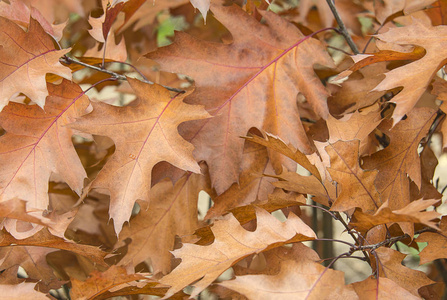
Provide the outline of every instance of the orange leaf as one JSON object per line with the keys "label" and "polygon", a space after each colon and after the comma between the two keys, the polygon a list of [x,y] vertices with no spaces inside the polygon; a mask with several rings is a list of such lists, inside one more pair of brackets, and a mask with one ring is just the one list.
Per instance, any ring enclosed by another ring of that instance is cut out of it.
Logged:
{"label": "orange leaf", "polygon": [[253,275],[237,276],[236,279],[222,282],[219,285],[232,289],[246,296],[250,299],[275,299],[279,300],[284,299],[316,299],[355,299],[356,295],[353,288],[345,285],[343,273],[340,271],[333,270],[316,263],[308,253],[314,250],[303,246],[297,254],[297,257],[292,260],[284,260],[280,262],[280,270],[278,274],[274,275]]}
{"label": "orange leaf", "polygon": [[376,251],[379,261],[379,273],[380,277],[384,277],[392,280],[416,296],[420,296],[419,295],[417,290],[423,286],[432,284],[435,282],[428,278],[424,272],[413,270],[407,267],[403,266],[401,262],[407,256],[399,252],[390,248],[380,247]]}
{"label": "orange leaf", "polygon": [[416,61],[392,70],[385,74],[386,78],[371,91],[384,91],[393,89],[397,87],[403,87],[402,91],[391,99],[392,102],[396,103],[396,107],[393,114],[393,118],[395,123],[399,122],[403,116],[411,111],[427,88],[435,74],[446,62],[447,50],[442,41],[447,37],[447,29],[443,26],[434,27],[425,24],[414,17],[413,24],[408,26],[395,28],[391,29],[385,33],[377,35],[377,38],[384,42],[384,45],[413,45],[423,47],[426,51],[426,55],[422,58]]}
{"label": "orange leaf", "polygon": [[350,224],[358,230],[364,232],[375,226],[382,224],[400,222],[405,222],[420,223],[438,230],[436,222],[432,221],[441,215],[435,211],[425,211],[425,209],[439,202],[439,200],[417,200],[410,203],[402,209],[393,211],[388,207],[386,203],[381,206],[374,215],[364,213],[360,211],[356,211]]}
{"label": "orange leaf", "polygon": [[342,140],[330,145],[325,148],[330,157],[330,168],[327,169],[331,175],[333,180],[337,181],[341,187],[341,191],[330,210],[341,211],[346,211],[353,208],[358,207],[367,212],[372,212],[378,209],[381,204],[380,196],[375,187],[374,182],[377,175],[377,171],[366,171],[361,168],[359,164],[359,146],[360,142],[356,140],[344,142]]}
{"label": "orange leaf", "polygon": [[88,99],[78,85],[65,80],[59,85],[48,84],[48,90],[50,94],[47,98],[47,106],[46,111],[35,105],[27,105],[15,103],[10,103],[0,114],[0,125],[6,130],[6,134],[0,137],[0,158],[2,166],[0,173],[0,195],[3,201],[16,197],[29,201],[31,207],[43,209],[47,209],[48,203],[48,182],[52,172],[60,175],[77,194],[81,194],[86,173],[74,148],[71,139],[74,131],[65,125],[82,115],[89,104]]}
{"label": "orange leaf", "polygon": [[440,232],[425,232],[419,235],[415,242],[427,242],[428,244],[420,253],[420,264],[424,264],[437,259],[442,258],[447,258],[447,216],[443,216],[440,225]]}
{"label": "orange leaf", "polygon": [[115,144],[117,149],[93,182],[92,188],[101,188],[109,190],[111,195],[109,216],[113,218],[116,232],[120,232],[124,222],[129,220],[135,200],[139,199],[148,201],[150,197],[151,177],[152,167],[162,161],[166,161],[179,168],[193,172],[200,173],[200,167],[192,156],[193,146],[184,140],[178,133],[177,128],[180,123],[191,120],[202,119],[210,117],[201,106],[188,105],[182,102],[184,96],[179,94],[171,98],[169,92],[160,86],[147,84],[135,79],[128,78],[129,83],[140,100],[126,107],[116,107],[102,103],[93,103],[93,111],[69,126],[85,132],[111,137]]}
{"label": "orange leaf", "polygon": [[421,167],[420,158],[418,154],[418,147],[421,140],[427,133],[436,115],[436,111],[431,109],[422,107],[413,109],[407,116],[407,118],[390,129],[392,122],[391,120],[387,120],[382,123],[379,128],[390,137],[390,145],[384,149],[368,157],[363,157],[363,168],[368,169],[375,169],[379,170],[375,184],[382,197],[382,202],[389,201],[388,205],[391,210],[401,209],[410,203],[409,191],[409,176],[420,189],[421,187]]}
{"label": "orange leaf", "polygon": [[124,257],[120,262],[121,265],[130,265],[134,266],[150,258],[154,274],[161,272],[165,274],[171,270],[171,252],[174,247],[175,235],[181,236],[193,233],[198,226],[197,215],[197,203],[198,195],[201,190],[208,190],[205,175],[188,174],[184,176],[173,185],[169,179],[162,181],[151,188],[150,195],[151,200],[147,208],[142,202],[140,213],[134,218],[130,222],[129,226],[125,226],[119,236],[121,241],[128,239],[132,240]]}
{"label": "orange leaf", "polygon": [[202,246],[185,243],[182,248],[173,251],[174,256],[182,259],[180,265],[169,274],[162,278],[159,282],[172,286],[164,298],[166,298],[197,280],[200,280],[194,284],[195,288],[191,296],[192,297],[198,294],[210,284],[221,274],[235,263],[248,255],[261,252],[267,249],[279,246],[287,243],[300,241],[311,240],[315,238],[315,233],[293,213],[289,214],[289,219],[282,223],[264,210],[257,208],[257,228],[254,232],[246,231],[230,213],[220,220],[215,222],[212,228],[215,238],[214,242],[210,245],[206,246]]}
{"label": "orange leaf", "polygon": [[71,50],[69,49],[55,50],[52,39],[44,31],[39,22],[31,18],[28,32],[24,32],[18,25],[4,18],[0,17],[0,60],[1,67],[0,70],[0,111],[7,105],[9,100],[17,93],[23,93],[36,103],[43,108],[48,94],[45,78],[46,73],[55,74],[67,79],[71,80],[71,71],[59,63],[59,58]]}
{"label": "orange leaf", "polygon": [[[201,41],[181,32],[176,33],[174,43],[145,56],[158,61],[163,69],[189,75],[196,81],[196,92],[188,97],[188,103],[205,104],[207,109],[214,118],[182,127],[185,131],[184,136],[196,146],[195,154],[199,160],[205,160],[209,166],[212,183],[218,194],[222,193],[238,180],[244,144],[240,137],[246,135],[250,128],[255,127],[279,136],[286,142],[306,153],[310,153],[312,149],[300,119],[300,111],[296,103],[297,92],[303,94],[316,117],[328,118],[328,110],[326,100],[329,94],[312,67],[317,64],[333,67],[333,62],[319,41],[305,36],[293,25],[271,12],[263,13],[263,25],[235,5],[226,7],[211,3],[211,9],[217,19],[232,33],[233,41],[229,44],[220,44]],[[280,160],[271,161],[276,166],[283,164]]]}
{"label": "orange leaf", "polygon": [[401,287],[395,282],[387,278],[382,278],[376,279],[371,276],[366,279],[362,281],[353,283],[352,285],[356,292],[362,300],[392,299],[401,299],[416,300],[421,298],[416,296],[405,289]]}
{"label": "orange leaf", "polygon": [[[104,272],[100,272],[95,270],[91,273],[89,278],[85,281],[81,281],[74,278],[71,279],[72,287],[70,291],[70,295],[72,299],[105,299],[111,297],[109,290],[113,289],[115,291],[121,287],[122,288],[128,287],[136,285],[137,280],[144,282],[146,281],[151,282],[152,280],[146,278],[147,274],[142,273],[132,274],[128,274],[125,268],[114,265]],[[155,281],[154,286],[158,284]],[[102,297],[106,295],[108,297]]]}

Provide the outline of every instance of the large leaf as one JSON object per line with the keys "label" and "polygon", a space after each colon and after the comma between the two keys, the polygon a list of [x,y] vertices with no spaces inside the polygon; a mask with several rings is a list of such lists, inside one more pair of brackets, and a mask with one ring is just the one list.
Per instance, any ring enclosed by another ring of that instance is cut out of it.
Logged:
{"label": "large leaf", "polygon": [[45,99],[48,94],[45,78],[46,73],[55,74],[67,79],[71,80],[71,73],[70,69],[65,67],[59,62],[59,58],[71,49],[55,50],[51,37],[45,33],[38,21],[31,19],[28,32],[24,32],[17,24],[4,18],[0,17],[0,111],[7,104],[11,97],[18,93],[22,93],[29,97],[32,101],[43,107],[45,103]]}
{"label": "large leaf", "polygon": [[366,171],[361,168],[359,162],[359,140],[355,140],[346,142],[340,141],[326,146],[326,150],[330,157],[330,167],[328,170],[334,180],[340,185],[341,191],[331,209],[338,211],[345,211],[357,207],[361,208],[364,212],[372,212],[378,209],[381,204],[380,196],[375,187],[374,182],[377,175],[376,171]]}
{"label": "large leaf", "polygon": [[199,293],[215,280],[216,278],[235,263],[248,255],[261,252],[270,248],[292,242],[311,240],[315,238],[315,233],[300,219],[295,214],[291,213],[286,221],[282,223],[266,211],[258,208],[256,213],[257,217],[257,229],[253,232],[245,230],[231,214],[226,215],[222,220],[216,221],[212,228],[215,238],[214,242],[210,245],[206,246],[202,246],[186,243],[182,248],[172,251],[175,256],[182,259],[180,265],[169,274],[161,279],[160,283],[172,286],[165,296],[166,298],[195,281],[201,279],[194,284],[195,288],[191,296],[192,298]]}
{"label": "large leaf", "polygon": [[173,185],[169,179],[162,181],[154,186],[151,190],[150,194],[151,200],[149,205],[142,205],[140,213],[134,218],[130,222],[129,226],[125,226],[120,235],[120,240],[130,239],[131,241],[126,254],[120,263],[125,266],[129,264],[134,266],[150,258],[154,274],[159,272],[168,273],[171,269],[171,252],[174,247],[175,235],[181,236],[191,234],[197,229],[198,225],[197,214],[198,216],[197,205],[198,194],[202,190],[208,190],[206,176],[193,174],[186,174]]}
{"label": "large leaf", "polygon": [[0,114],[0,125],[6,130],[6,134],[0,137],[0,160],[2,167],[0,171],[0,195],[3,201],[16,197],[30,202],[30,206],[35,208],[46,209],[48,205],[48,182],[52,172],[59,174],[77,194],[81,194],[86,173],[72,143],[73,130],[65,126],[76,118],[82,115],[89,104],[89,100],[79,86],[64,79],[60,85],[47,85],[50,94],[47,98],[46,112],[37,105],[25,105],[11,102]]}
{"label": "large leaf", "polygon": [[178,133],[177,126],[181,123],[186,121],[207,118],[208,114],[202,107],[184,104],[181,94],[171,97],[168,91],[160,86],[147,84],[135,79],[128,78],[129,82],[139,99],[132,105],[125,107],[116,107],[102,103],[93,103],[93,111],[70,126],[84,132],[111,137],[116,145],[116,151],[98,175],[94,181],[92,187],[108,189],[111,195],[110,210],[110,216],[114,222],[116,233],[120,232],[124,222],[129,220],[134,203],[138,199],[149,201],[149,193],[151,185],[151,174],[153,166],[162,161],[166,161],[179,168],[193,172],[200,173],[200,167],[192,156],[193,146],[182,138]]}
{"label": "large leaf", "polygon": [[404,88],[399,94],[392,98],[392,102],[396,103],[396,107],[393,114],[393,119],[397,122],[401,120],[405,115],[411,111],[427,88],[435,74],[446,63],[447,49],[442,41],[447,38],[447,29],[443,26],[432,27],[415,18],[412,24],[408,26],[395,28],[391,29],[385,33],[377,35],[377,38],[385,43],[378,44],[380,48],[385,49],[392,47],[404,45],[411,45],[425,47],[426,53],[424,57],[416,61],[392,70],[385,74],[386,78],[378,85],[372,91],[385,91],[400,87]]}
{"label": "large leaf", "polygon": [[436,111],[428,108],[415,108],[407,115],[407,119],[400,122],[391,129],[392,120],[384,121],[379,127],[390,139],[390,145],[384,149],[368,157],[363,157],[363,169],[375,169],[379,170],[375,184],[381,195],[382,202],[390,201],[388,205],[391,210],[399,209],[405,207],[410,202],[409,193],[409,182],[408,177],[414,181],[419,189],[421,186],[421,164],[418,152],[418,147],[421,140],[427,133],[436,115]]}
{"label": "large leaf", "polygon": [[[233,41],[229,44],[210,43],[198,40],[182,32],[177,33],[173,44],[145,56],[158,61],[163,69],[189,75],[196,81],[196,92],[187,99],[188,103],[205,104],[207,109],[215,118],[183,127],[185,137],[196,146],[195,155],[200,160],[205,160],[209,166],[213,186],[220,195],[239,178],[239,167],[242,157],[244,142],[239,136],[245,136],[250,128],[255,127],[279,136],[286,142],[307,153],[311,152],[311,147],[300,119],[303,114],[298,108],[296,98],[299,93],[303,95],[317,117],[327,118],[328,112],[326,101],[329,94],[313,70],[314,65],[333,66],[333,62],[320,42],[305,36],[293,25],[273,13],[264,13],[263,25],[235,5],[227,7],[212,4],[211,9],[218,20],[232,33]],[[277,160],[273,162],[278,172],[282,163]]]}

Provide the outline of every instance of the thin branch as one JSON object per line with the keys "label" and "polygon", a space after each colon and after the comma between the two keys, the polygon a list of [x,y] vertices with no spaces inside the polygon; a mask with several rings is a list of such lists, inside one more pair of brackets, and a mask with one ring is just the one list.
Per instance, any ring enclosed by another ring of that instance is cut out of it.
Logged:
{"label": "thin branch", "polygon": [[312,240],[315,241],[324,241],[339,242],[347,245],[351,247],[351,248],[355,248],[359,247],[353,244],[342,240],[334,239],[317,238],[317,239]]}
{"label": "thin branch", "polygon": [[[67,56],[64,56],[60,59],[62,63],[69,64],[73,63],[76,64],[92,69],[99,72],[105,73],[110,75],[114,78],[118,80],[127,80],[127,77],[123,75],[117,73],[103,68],[92,65],[79,61]],[[160,85],[167,89],[171,91],[181,93],[185,93],[185,91],[180,89],[175,88],[163,85]],[[154,84],[154,82],[144,79],[142,81],[149,84]]]}
{"label": "thin branch", "polygon": [[337,31],[341,34],[342,34],[354,54],[358,54],[360,53],[357,47],[353,41],[346,28],[333,2],[333,0],[326,0],[331,10],[340,29]]}
{"label": "thin branch", "polygon": [[[388,238],[381,242],[375,244],[360,246],[355,246],[353,250],[355,251],[364,250],[369,250],[373,251],[378,248],[385,245],[389,244],[393,244],[399,241],[410,237],[408,234],[404,234],[404,235],[393,237]],[[419,234],[425,232],[437,232],[433,229],[428,227],[423,229],[422,229],[415,232],[414,234]]]}

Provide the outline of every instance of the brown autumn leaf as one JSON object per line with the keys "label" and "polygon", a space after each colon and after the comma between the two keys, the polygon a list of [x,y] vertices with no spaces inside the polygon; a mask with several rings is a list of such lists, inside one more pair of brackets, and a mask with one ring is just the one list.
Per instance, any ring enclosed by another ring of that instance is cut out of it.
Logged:
{"label": "brown autumn leaf", "polygon": [[103,266],[108,266],[104,261],[104,257],[108,254],[102,251],[97,247],[75,243],[71,241],[61,238],[54,236],[46,229],[42,229],[42,230],[30,237],[25,239],[20,240],[16,239],[6,232],[4,230],[0,231],[0,247],[9,247],[24,246],[43,247],[47,248],[65,250],[70,251],[83,256],[89,259],[96,264]]}
{"label": "brown autumn leaf", "polygon": [[92,103],[94,111],[75,122],[69,127],[93,134],[107,136],[115,142],[116,151],[92,183],[93,188],[107,189],[111,196],[109,215],[113,219],[116,233],[120,232],[124,222],[129,220],[134,203],[138,199],[148,201],[150,197],[151,177],[152,168],[159,162],[166,161],[179,168],[196,173],[200,173],[200,167],[192,156],[193,146],[184,140],[177,132],[177,128],[180,123],[187,121],[208,118],[208,114],[201,106],[184,104],[182,94],[171,97],[168,91],[159,85],[150,85],[135,79],[127,78],[138,98],[137,102],[125,107],[116,107],[102,103]]}
{"label": "brown autumn leaf", "polygon": [[45,294],[34,289],[36,283],[27,282],[23,282],[16,285],[0,284],[1,295],[0,297],[4,299],[13,300],[33,299],[34,300],[45,300],[54,299],[53,297],[49,298]]}
{"label": "brown autumn leaf", "polygon": [[315,234],[302,220],[292,213],[283,224],[270,214],[264,210],[256,208],[257,222],[257,227],[255,231],[251,232],[244,229],[231,213],[221,219],[215,222],[212,228],[215,239],[213,243],[206,246],[202,246],[186,243],[179,249],[173,251],[174,257],[183,259],[180,265],[159,281],[163,284],[172,286],[163,298],[168,298],[175,293],[197,280],[191,298],[198,294],[209,285],[221,274],[235,263],[248,255],[261,252],[268,249],[292,242],[311,240],[315,238]]}
{"label": "brown autumn leaf", "polygon": [[390,139],[390,143],[388,147],[368,157],[363,157],[363,163],[362,167],[365,169],[375,169],[379,171],[375,184],[381,195],[383,203],[388,201],[388,207],[392,210],[401,209],[410,203],[409,190],[409,181],[408,177],[415,182],[420,190],[421,184],[421,165],[418,153],[418,147],[421,140],[427,133],[436,115],[436,111],[429,108],[420,107],[422,108],[415,108],[407,114],[407,118],[391,128],[392,124],[392,120],[385,120],[379,127]]}
{"label": "brown autumn leaf", "polygon": [[308,247],[302,246],[300,252],[292,259],[280,261],[280,270],[278,274],[272,275],[254,275],[236,276],[236,279],[222,282],[219,285],[232,289],[244,295],[249,299],[334,299],[358,299],[352,287],[345,285],[344,277],[342,272],[327,268],[315,262],[319,257],[313,250]]}
{"label": "brown autumn leaf", "polygon": [[27,105],[15,103],[11,103],[0,112],[0,124],[7,133],[0,137],[0,159],[2,166],[0,173],[0,197],[5,201],[16,197],[28,201],[31,207],[42,209],[47,209],[48,203],[48,183],[51,173],[57,173],[79,196],[82,191],[86,173],[74,148],[71,139],[75,131],[65,126],[82,115],[89,104],[89,100],[77,84],[64,80],[61,84],[57,85],[48,84],[47,106],[45,111],[36,105]]}
{"label": "brown autumn leaf", "polygon": [[[202,175],[188,173],[174,184],[168,179],[160,182],[151,188],[150,195],[150,201],[148,205],[141,203],[141,209],[138,215],[131,219],[129,226],[125,226],[120,234],[120,241],[131,239],[126,255],[118,264],[126,266],[130,264],[134,266],[146,260],[150,259],[154,274],[161,272],[165,274],[172,270],[171,261],[172,256],[170,252],[174,249],[175,235],[181,236],[193,233],[199,226],[197,216],[198,212],[197,207],[197,203],[198,195],[201,190],[209,190],[209,184],[206,177]],[[119,243],[116,247],[120,247]]]}
{"label": "brown autumn leaf", "polygon": [[19,93],[23,93],[36,103],[43,108],[45,104],[45,99],[48,95],[47,87],[45,77],[47,73],[55,74],[67,79],[71,80],[71,73],[70,69],[65,67],[59,62],[59,58],[68,52],[71,49],[55,50],[52,39],[44,31],[39,22],[31,18],[28,31],[27,33],[15,23],[7,19],[0,17],[0,60],[2,66],[0,69],[0,111],[7,105],[9,100],[15,95]]}
{"label": "brown autumn leaf", "polygon": [[91,36],[100,43],[104,43],[108,40],[111,27],[116,18],[118,14],[123,8],[125,0],[120,0],[111,2],[108,0],[102,0],[101,2],[104,13],[98,18],[93,18],[95,17],[90,16],[88,21],[92,28],[88,30]]}
{"label": "brown autumn leaf", "polygon": [[429,279],[425,273],[420,271],[414,270],[402,265],[402,260],[407,256],[397,251],[389,248],[381,247],[375,250],[375,251],[379,260],[379,276],[390,279],[402,287],[407,290],[415,296],[419,296],[418,289],[425,285],[429,285],[435,282]]}
{"label": "brown autumn leaf", "polygon": [[384,1],[375,2],[373,7],[375,14],[376,19],[382,24],[393,19],[398,16],[404,15],[408,15],[414,12],[422,9],[428,6],[437,0],[422,0],[418,1],[400,0],[382,0]]}
{"label": "brown autumn leaf", "polygon": [[124,6],[122,10],[125,14],[125,19],[117,30],[121,32],[133,24],[133,29],[136,30],[140,29],[145,26],[153,23],[157,15],[164,10],[177,7],[181,5],[185,4],[189,2],[189,0],[159,0],[155,1],[137,0],[130,0],[124,4]]}
{"label": "brown autumn leaf", "polygon": [[266,201],[269,194],[273,192],[274,187],[271,183],[275,181],[273,177],[263,176],[263,174],[274,174],[274,171],[269,160],[266,148],[258,144],[253,143],[248,140],[245,145],[244,152],[241,164],[241,172],[239,182],[234,184],[222,194],[216,197],[212,197],[214,204],[208,211],[205,219],[215,218],[224,214],[236,207],[247,205],[256,201]]}
{"label": "brown autumn leaf", "polygon": [[94,270],[85,281],[81,281],[74,278],[71,279],[72,287],[70,291],[71,299],[83,300],[92,299],[105,299],[102,295],[108,293],[110,297],[110,290],[114,290],[125,287],[135,285],[136,281],[151,281],[146,276],[150,274],[141,273],[129,274],[124,267],[113,265],[108,270],[101,272]]}
{"label": "brown autumn leaf", "polygon": [[331,176],[340,186],[341,191],[330,210],[341,211],[346,211],[356,207],[360,208],[365,212],[370,213],[376,211],[382,203],[380,196],[374,185],[378,171],[369,171],[361,168],[359,162],[359,150],[360,140],[353,140],[351,141],[339,141],[333,144],[331,143],[325,148],[330,158],[330,167],[328,170]]}
{"label": "brown autumn leaf", "polygon": [[67,23],[63,23],[56,25],[50,23],[40,12],[40,11],[33,6],[29,6],[20,0],[11,0],[9,4],[5,2],[0,2],[0,16],[8,19],[16,23],[21,26],[28,27],[30,22],[30,18],[37,20],[45,31],[58,41],[62,38],[64,28]]}
{"label": "brown autumn leaf", "polygon": [[328,100],[328,104],[331,114],[337,115],[341,115],[346,112],[354,112],[357,110],[371,105],[380,99],[387,92],[383,91],[378,91],[374,92],[370,91],[381,82],[385,76],[382,74],[387,70],[385,64],[386,63],[375,63],[377,64],[370,65],[360,70],[348,77],[348,79],[341,84],[341,88],[336,91]]}
{"label": "brown autumn leaf", "polygon": [[347,141],[357,139],[363,142],[367,137],[380,123],[382,118],[378,109],[367,114],[362,114],[357,111],[351,114],[345,114],[342,118],[338,119],[331,116],[330,115],[326,121],[329,132],[329,142],[334,143],[340,140]]}
{"label": "brown autumn leaf", "polygon": [[[126,62],[127,58],[127,54],[126,45],[123,37],[117,45],[115,42],[115,36],[113,32],[111,32],[106,40],[105,45],[103,43],[101,49],[99,43],[92,48],[86,51],[83,56],[87,58],[88,57],[97,58],[101,58],[101,63],[103,57],[108,61]],[[86,59],[82,58],[79,58],[81,61]],[[105,54],[104,51],[104,46],[105,47]]]}
{"label": "brown autumn leaf", "polygon": [[52,267],[47,263],[47,254],[58,250],[49,248],[29,246],[12,246],[10,247],[0,247],[0,265],[1,269],[7,269],[11,268],[16,270],[16,275],[18,270],[19,266],[25,270],[29,280],[33,280],[37,282],[38,289],[42,292],[49,292],[50,289],[59,289],[65,282],[56,276]]}
{"label": "brown autumn leaf", "polygon": [[329,206],[331,201],[331,199],[335,199],[335,194],[324,184],[314,176],[304,176],[299,174],[295,172],[290,172],[285,170],[280,174],[272,177],[279,179],[279,181],[273,183],[274,186],[285,190],[290,191],[296,192],[302,194],[306,194],[313,195],[315,201],[324,205]]}
{"label": "brown autumn leaf", "polygon": [[426,52],[424,48],[419,46],[415,46],[411,52],[399,52],[391,50],[382,50],[378,52],[374,53],[357,54],[357,55],[351,57],[355,64],[351,66],[348,70],[344,71],[337,76],[337,80],[338,79],[348,76],[352,73],[372,64],[376,64],[380,62],[384,62],[404,60],[417,60],[425,56]]}
{"label": "brown autumn leaf", "polygon": [[[213,186],[219,195],[238,180],[244,144],[240,136],[245,136],[252,127],[280,136],[283,140],[306,153],[313,151],[300,120],[300,112],[296,102],[297,93],[301,93],[317,116],[327,119],[328,113],[326,101],[329,94],[316,75],[313,66],[317,64],[333,67],[333,62],[320,42],[305,36],[293,25],[271,12],[262,13],[264,22],[262,25],[236,5],[225,7],[211,3],[211,9],[215,16],[232,34],[233,40],[230,44],[203,42],[181,32],[177,33],[173,44],[145,56],[160,63],[162,69],[189,75],[195,80],[196,91],[186,99],[188,103],[199,104],[203,103],[214,118],[204,121],[196,122],[180,127],[186,139],[196,146],[195,154],[197,159],[206,161],[209,167]],[[278,167],[285,163],[272,161],[273,165]]]}
{"label": "brown autumn leaf", "polygon": [[429,244],[419,253],[420,259],[420,264],[424,264],[440,258],[447,258],[447,216],[443,216],[440,223],[439,228],[440,226],[440,232],[425,232],[420,234],[416,240],[416,242],[426,242]]}
{"label": "brown autumn leaf", "polygon": [[256,135],[250,134],[246,137],[244,137],[246,140],[263,145],[272,150],[280,153],[291,159],[300,165],[308,171],[319,180],[321,180],[321,176],[317,168],[311,163],[306,155],[301,152],[291,145],[286,143],[280,138],[269,133],[265,133],[266,139],[262,138]]}
{"label": "brown autumn leaf", "polygon": [[425,91],[438,70],[446,63],[446,49],[441,41],[447,37],[447,29],[442,26],[433,27],[425,24],[414,17],[413,24],[408,26],[395,28],[391,29],[385,33],[375,36],[384,43],[378,43],[378,48],[384,48],[390,46],[411,45],[423,47],[426,51],[425,56],[418,60],[397,68],[385,73],[386,77],[380,84],[375,87],[372,91],[384,91],[393,89],[399,87],[403,87],[402,91],[390,100],[397,104],[393,114],[394,123],[398,122],[413,109],[419,99]]}
{"label": "brown autumn leaf", "polygon": [[361,300],[366,300],[389,299],[401,299],[416,300],[421,298],[412,294],[407,290],[398,285],[395,281],[384,277],[374,278],[371,276],[366,279],[362,281],[356,282],[351,284]]}
{"label": "brown autumn leaf", "polygon": [[0,224],[0,229],[1,229],[4,218],[14,219],[19,220],[25,222],[33,223],[45,226],[49,226],[50,220],[43,217],[42,214],[43,211],[30,211],[27,207],[27,202],[18,198],[14,198],[9,200],[0,202],[0,217],[2,221]]}
{"label": "brown autumn leaf", "polygon": [[[438,223],[432,220],[439,218],[440,214],[433,210],[431,211],[426,211],[427,208],[439,202],[439,200],[421,200],[423,199],[411,202],[406,206],[401,209],[392,211],[385,202],[373,215],[364,213],[360,211],[356,211],[353,216],[353,218],[349,224],[358,230],[358,231],[365,232],[374,227],[381,224],[400,222],[405,222],[420,223],[438,230],[437,224]],[[414,234],[409,233],[410,237]]]}

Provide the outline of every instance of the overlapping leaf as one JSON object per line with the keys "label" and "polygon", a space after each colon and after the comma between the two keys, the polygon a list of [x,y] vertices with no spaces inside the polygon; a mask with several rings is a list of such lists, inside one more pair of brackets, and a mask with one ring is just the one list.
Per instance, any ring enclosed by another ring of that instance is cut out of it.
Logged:
{"label": "overlapping leaf", "polygon": [[149,205],[142,205],[141,211],[136,217],[132,219],[128,227],[124,227],[120,235],[120,240],[132,239],[126,254],[120,262],[123,266],[130,265],[134,266],[150,258],[152,263],[153,272],[156,274],[160,272],[167,274],[171,269],[171,252],[173,249],[176,235],[182,236],[183,235],[191,234],[197,229],[198,225],[197,214],[197,200],[200,190],[208,190],[205,175],[188,174],[184,176],[173,185],[170,180],[165,180],[155,185],[151,190],[150,194],[151,200]]}
{"label": "overlapping leaf", "polygon": [[316,299],[356,299],[358,298],[352,287],[345,285],[343,274],[339,271],[326,268],[312,260],[307,252],[313,251],[309,248],[303,247],[301,252],[297,256],[295,260],[285,260],[280,262],[280,272],[275,275],[253,275],[237,276],[236,279],[220,283],[220,285],[234,290],[244,295],[249,299]]}
{"label": "overlapping leaf", "polygon": [[101,103],[93,103],[93,112],[74,123],[70,127],[86,132],[110,137],[116,143],[116,151],[112,157],[98,175],[93,183],[92,187],[106,189],[111,193],[110,216],[114,222],[116,233],[121,231],[123,223],[129,220],[134,203],[138,199],[149,201],[151,182],[151,174],[153,166],[162,161],[166,161],[181,169],[199,173],[200,167],[192,156],[193,146],[184,140],[177,132],[177,126],[181,123],[187,121],[210,117],[202,107],[190,105],[183,103],[183,96],[178,94],[172,98],[167,90],[157,85],[149,85],[138,80],[129,78],[129,82],[139,99],[135,105],[124,107],[115,107]]}
{"label": "overlapping leaf", "polygon": [[390,130],[392,121],[385,121],[378,127],[390,137],[390,145],[386,148],[368,157],[363,157],[363,169],[375,169],[379,170],[375,184],[382,197],[382,202],[390,201],[388,205],[391,210],[399,209],[404,207],[410,202],[409,191],[409,182],[408,177],[412,179],[419,188],[421,187],[421,165],[418,153],[418,147],[421,140],[427,133],[436,115],[434,110],[427,108],[415,108],[407,115],[407,119],[400,122]]}
{"label": "overlapping leaf", "polygon": [[[250,128],[255,127],[279,136],[288,143],[305,152],[310,152],[311,148],[300,119],[300,112],[297,106],[296,97],[298,93],[303,94],[317,116],[325,118],[329,115],[326,102],[328,93],[314,72],[313,65],[333,66],[332,60],[318,41],[305,36],[294,26],[272,13],[264,14],[265,25],[262,25],[236,6],[224,7],[212,4],[211,9],[218,20],[232,33],[233,41],[229,44],[220,44],[201,41],[182,33],[176,33],[174,44],[147,55],[161,64],[162,69],[189,75],[195,80],[196,92],[187,99],[188,103],[205,104],[207,109],[215,118],[184,127],[184,136],[196,146],[195,155],[200,160],[205,160],[209,166],[213,185],[220,194],[238,180],[244,142],[238,136],[245,136]],[[273,162],[274,166],[281,164]]]}
{"label": "overlapping leaf", "polygon": [[0,111],[4,107],[13,96],[19,93],[23,93],[40,106],[43,107],[45,103],[45,99],[48,94],[45,78],[46,73],[55,74],[67,79],[71,79],[71,73],[70,69],[65,67],[59,62],[59,58],[71,49],[55,50],[51,37],[46,34],[39,22],[31,18],[28,32],[24,32],[17,24],[0,16]]}
{"label": "overlapping leaf", "polygon": [[437,71],[445,64],[447,52],[443,42],[447,37],[447,28],[440,26],[434,27],[426,24],[414,17],[413,24],[403,27],[391,29],[385,33],[377,35],[377,38],[384,42],[381,48],[404,45],[422,46],[426,51],[426,55],[421,59],[385,73],[386,77],[382,82],[373,89],[373,91],[385,91],[400,87],[404,89],[390,101],[396,103],[396,109],[394,110],[393,117],[395,123],[400,121],[404,115],[410,112],[427,88]]}
{"label": "overlapping leaf", "polygon": [[215,238],[214,242],[210,245],[206,246],[202,246],[191,244],[184,244],[182,248],[176,250],[172,253],[177,257],[182,259],[180,265],[169,274],[161,279],[160,282],[172,286],[165,296],[166,298],[195,281],[201,279],[194,284],[195,288],[191,296],[192,297],[199,293],[216,279],[221,274],[239,260],[251,254],[262,252],[270,247],[277,246],[293,241],[300,241],[311,240],[315,238],[315,233],[294,214],[290,214],[287,220],[283,224],[264,210],[257,208],[257,228],[254,232],[246,231],[231,214],[216,222],[212,228]]}
{"label": "overlapping leaf", "polygon": [[2,167],[0,171],[0,195],[4,201],[17,197],[30,202],[31,207],[46,209],[48,205],[48,182],[52,172],[59,174],[77,194],[81,194],[86,173],[74,148],[71,139],[74,131],[65,126],[76,118],[82,115],[89,104],[89,100],[84,94],[78,85],[65,80],[59,85],[48,84],[49,95],[45,111],[36,105],[25,105],[11,102],[0,114],[0,125],[6,130],[6,134],[0,137],[0,160]]}

